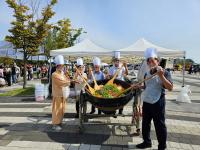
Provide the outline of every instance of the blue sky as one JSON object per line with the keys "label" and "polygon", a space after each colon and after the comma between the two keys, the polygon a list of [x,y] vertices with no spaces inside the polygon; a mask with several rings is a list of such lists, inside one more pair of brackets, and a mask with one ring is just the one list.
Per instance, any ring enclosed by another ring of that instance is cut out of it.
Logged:
{"label": "blue sky", "polygon": [[[200,0],[58,0],[58,4],[54,8],[56,15],[51,20],[51,22],[55,22],[60,19],[66,18],[70,18],[74,27],[82,27],[88,33],[82,36],[82,38],[88,38],[97,44],[109,49],[118,49],[126,47],[133,43],[139,39],[144,38],[155,44],[168,48],[177,49],[186,51],[186,57],[194,59],[196,62],[200,63]],[[3,40],[8,33],[8,29],[10,28],[10,22],[12,19],[12,11],[3,0],[0,0],[0,40]],[[45,3],[46,0],[41,0]]]}

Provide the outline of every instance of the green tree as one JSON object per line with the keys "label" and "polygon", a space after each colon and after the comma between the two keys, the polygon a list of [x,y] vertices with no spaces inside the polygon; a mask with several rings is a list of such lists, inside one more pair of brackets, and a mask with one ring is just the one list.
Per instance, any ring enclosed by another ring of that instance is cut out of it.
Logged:
{"label": "green tree", "polygon": [[[6,35],[6,40],[10,42],[14,45],[16,49],[21,49],[24,55],[23,62],[24,60],[24,72],[26,72],[26,66],[28,58],[32,55],[37,55],[38,53],[38,49],[41,44],[46,36],[48,35],[48,32],[51,27],[51,25],[47,23],[51,17],[55,14],[52,10],[52,8],[57,2],[57,0],[51,0],[47,5],[47,6],[42,9],[41,16],[40,18],[35,18],[34,15],[35,11],[29,11],[32,9],[28,5],[22,2],[22,0],[17,0],[19,1],[13,0],[6,0],[7,3],[9,7],[13,9],[14,13],[13,18],[14,16],[15,20],[11,22],[12,26],[12,28],[8,31],[12,34],[7,36]],[[26,88],[26,73],[24,73],[23,79],[24,81],[23,88]]]}
{"label": "green tree", "polygon": [[14,60],[12,58],[6,57],[0,57],[0,63],[3,64],[10,65],[14,63]]}
{"label": "green tree", "polygon": [[44,41],[45,54],[48,58],[50,55],[50,50],[65,48],[73,46],[82,33],[87,33],[85,32],[84,32],[82,28],[80,28],[76,29],[72,28],[70,19],[62,19],[64,20],[59,20],[56,25],[53,25],[51,31],[48,32],[48,36],[46,37]]}

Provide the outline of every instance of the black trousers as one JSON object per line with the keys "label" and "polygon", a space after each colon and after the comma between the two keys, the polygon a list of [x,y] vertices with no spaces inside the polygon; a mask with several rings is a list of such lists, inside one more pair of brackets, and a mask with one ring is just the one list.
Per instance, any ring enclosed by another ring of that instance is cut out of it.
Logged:
{"label": "black trousers", "polygon": [[76,113],[79,114],[79,101],[76,101]]}
{"label": "black trousers", "polygon": [[153,119],[154,124],[157,138],[159,144],[158,147],[159,149],[163,149],[166,148],[167,133],[167,129],[165,123],[165,95],[162,95],[160,99],[155,104],[151,104],[144,102],[143,103],[143,112],[142,129],[142,134],[144,142],[147,143],[151,144],[150,132],[151,128],[151,120]]}

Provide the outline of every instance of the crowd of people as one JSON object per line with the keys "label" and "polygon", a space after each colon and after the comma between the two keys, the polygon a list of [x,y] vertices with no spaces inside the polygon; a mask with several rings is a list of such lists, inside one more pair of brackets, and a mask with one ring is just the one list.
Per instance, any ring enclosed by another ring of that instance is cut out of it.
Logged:
{"label": "crowd of people", "polygon": [[[21,79],[24,75],[25,71],[24,67],[22,66],[19,67],[16,63],[12,63],[14,64],[8,65],[0,64],[0,87],[7,86],[5,85],[9,86],[14,85],[21,80]],[[26,69],[26,74],[27,80],[33,80],[34,78],[34,71],[37,76],[36,78],[38,79],[48,77],[48,66],[44,64],[44,65],[39,66],[30,64],[27,64]]]}
{"label": "crowd of people", "polygon": [[200,65],[193,65],[191,64],[188,71],[188,74],[195,74],[199,73],[200,75]]}
{"label": "crowd of people", "polygon": [[20,67],[17,66],[16,63],[11,64],[13,65],[6,65],[0,64],[0,86],[4,86],[6,85],[11,86],[12,84],[16,84],[18,81],[20,77],[20,71],[21,73]]}

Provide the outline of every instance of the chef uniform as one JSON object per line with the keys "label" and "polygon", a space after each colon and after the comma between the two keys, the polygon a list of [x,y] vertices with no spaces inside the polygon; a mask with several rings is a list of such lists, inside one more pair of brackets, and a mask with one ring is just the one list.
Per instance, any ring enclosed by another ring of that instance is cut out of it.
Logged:
{"label": "chef uniform", "polygon": [[70,85],[70,80],[64,74],[64,73],[61,68],[63,67],[64,63],[64,57],[61,55],[59,55],[55,57],[55,62],[57,67],[55,72],[52,75],[52,93],[53,97],[52,104],[52,119],[53,129],[57,130],[61,130],[62,129],[60,125],[61,125],[64,116],[65,108],[65,100],[66,98],[63,93],[63,88],[64,88]]}
{"label": "chef uniform", "polygon": [[[93,63],[94,69],[93,74],[97,82],[99,80],[104,80],[105,77],[104,76],[103,72],[100,70],[101,62],[100,58],[96,57],[93,59]],[[92,104],[90,115],[91,114],[95,113],[95,108]],[[93,82],[93,79],[91,74],[89,77],[89,82]],[[102,111],[98,110],[98,114],[101,114],[101,112]]]}
{"label": "chef uniform", "polygon": [[[110,76],[114,76],[114,75],[116,72],[123,64],[122,65],[119,61],[120,61],[120,52],[119,51],[115,51],[114,53],[114,57],[113,60],[115,64],[116,60],[117,62],[118,60],[118,65],[114,64],[113,63],[113,65],[109,70],[109,74]],[[128,72],[127,65],[125,69],[124,65],[118,74],[119,75],[115,78],[123,81],[124,81],[124,76],[128,74]],[[123,112],[123,108],[119,109],[119,114],[122,114]]]}
{"label": "chef uniform", "polygon": [[[151,139],[150,140],[151,120],[153,119],[154,124],[157,137],[158,141],[158,150],[164,150],[166,147],[167,134],[167,130],[165,122],[165,93],[164,82],[170,83],[173,89],[173,86],[171,76],[169,72],[165,70],[163,71],[163,75],[166,80],[163,81],[157,74],[154,78],[150,79],[152,80],[145,81],[145,88],[143,92],[142,93],[141,98],[143,102],[143,110],[142,129],[143,143],[136,145],[137,148],[147,148],[152,146]],[[148,64],[148,59],[158,60],[157,57],[157,52],[155,48],[148,48],[145,52],[145,57]],[[145,78],[152,76],[149,70],[145,75]],[[158,66],[156,65],[156,67],[160,67]],[[149,66],[150,68],[150,63]]]}
{"label": "chef uniform", "polygon": [[79,82],[80,83],[75,83],[75,87],[76,103],[76,112],[77,112],[75,116],[75,118],[78,118],[79,116],[79,104],[80,94],[82,90],[83,92],[86,85],[82,78],[83,76],[87,82],[87,74],[85,73],[84,72],[85,67],[83,63],[83,59],[82,58],[78,58],[77,61],[77,70],[78,68],[80,75],[81,73],[82,77],[78,74],[78,72],[75,73],[74,78],[75,80]]}

